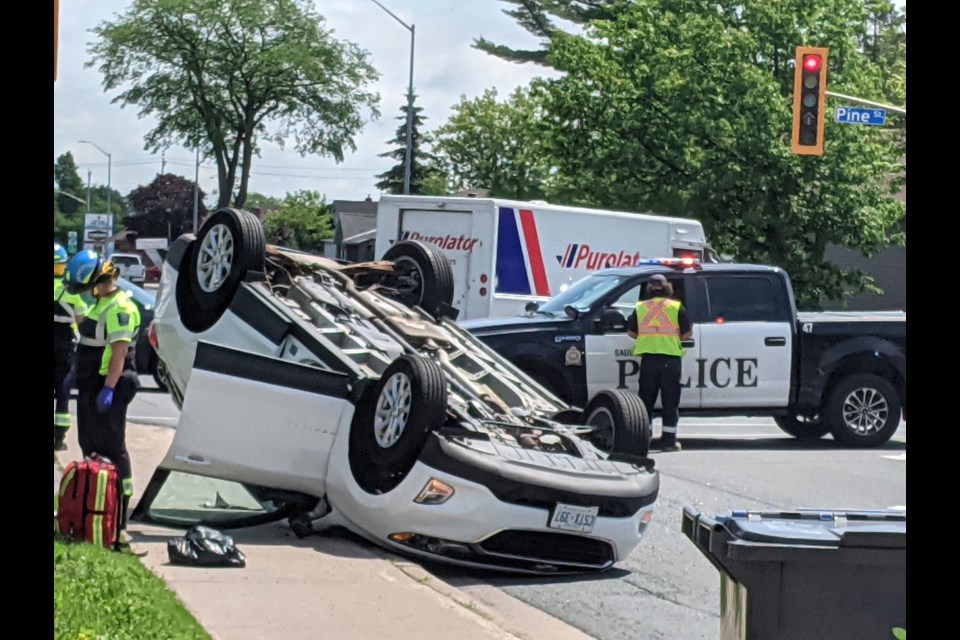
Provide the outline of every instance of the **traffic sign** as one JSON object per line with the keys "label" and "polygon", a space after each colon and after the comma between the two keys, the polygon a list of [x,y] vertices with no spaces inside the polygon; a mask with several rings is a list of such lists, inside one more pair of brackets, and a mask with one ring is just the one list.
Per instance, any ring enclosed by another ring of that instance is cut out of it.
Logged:
{"label": "traffic sign", "polygon": [[886,110],[882,109],[849,107],[837,107],[835,110],[835,121],[839,123],[856,124],[861,124],[877,126],[881,126],[885,124],[886,116]]}
{"label": "traffic sign", "polygon": [[72,255],[77,252],[78,238],[78,233],[75,231],[68,231],[68,253]]}

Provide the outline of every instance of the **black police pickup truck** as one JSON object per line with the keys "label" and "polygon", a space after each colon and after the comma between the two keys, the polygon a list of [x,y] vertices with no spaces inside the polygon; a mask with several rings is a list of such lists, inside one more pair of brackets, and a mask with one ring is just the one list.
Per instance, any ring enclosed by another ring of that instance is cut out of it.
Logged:
{"label": "black police pickup truck", "polygon": [[626,321],[650,276],[660,272],[673,284],[674,296],[686,305],[693,328],[692,340],[684,341],[682,415],[732,415],[773,416],[780,428],[797,438],[819,438],[831,431],[837,441],[852,447],[880,446],[891,438],[905,412],[906,380],[906,312],[847,312],[797,313],[791,281],[785,271],[771,266],[736,264],[701,264],[679,259],[661,259],[632,267],[603,270],[587,277],[538,308],[531,304],[525,316],[467,321],[462,325],[568,403],[581,407],[603,389],[637,389],[639,359],[631,355],[634,341],[626,334]]}

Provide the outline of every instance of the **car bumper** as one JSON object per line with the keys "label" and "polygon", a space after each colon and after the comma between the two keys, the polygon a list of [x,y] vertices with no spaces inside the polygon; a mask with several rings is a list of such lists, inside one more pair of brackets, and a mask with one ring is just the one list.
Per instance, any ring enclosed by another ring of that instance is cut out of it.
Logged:
{"label": "car bumper", "polygon": [[[435,462],[444,452],[435,444],[426,448],[424,454],[397,488],[384,495],[372,495],[358,486],[347,468],[327,478],[331,505],[354,531],[374,541],[404,553],[462,565],[524,573],[551,574],[602,571],[625,559],[640,542],[652,516],[660,478],[652,468],[632,480],[619,480],[634,487],[630,513],[612,517],[617,501],[605,503],[589,533],[560,530],[549,526],[554,506],[561,504],[601,506],[601,499],[612,496],[593,496],[583,492],[584,474],[566,474],[535,468],[535,478],[514,479],[500,475],[496,481],[476,475],[475,464],[461,465],[462,472],[445,471],[425,462],[425,458]],[[432,478],[453,487],[455,493],[443,504],[424,505],[414,501]],[[532,505],[526,496],[539,496]],[[331,472],[335,465],[336,455],[331,461]],[[444,439],[430,438],[436,443]]]}

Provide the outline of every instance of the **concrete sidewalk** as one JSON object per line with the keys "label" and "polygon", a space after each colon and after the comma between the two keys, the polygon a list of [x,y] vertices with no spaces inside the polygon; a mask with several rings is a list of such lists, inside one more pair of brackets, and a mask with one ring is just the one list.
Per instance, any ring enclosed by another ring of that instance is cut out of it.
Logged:
{"label": "concrete sidewalk", "polygon": [[[590,640],[588,635],[488,585],[474,586],[467,592],[443,582],[418,565],[373,546],[341,537],[319,536],[299,539],[280,522],[227,532],[246,555],[246,567],[209,569],[168,564],[166,541],[182,534],[184,530],[130,523],[131,548],[152,571],[162,577],[201,624],[216,640],[238,640],[293,637],[318,637],[344,639],[389,638],[393,640],[468,640],[513,639]],[[173,437],[173,429],[128,423],[127,440],[134,469],[135,503],[166,452]],[[67,438],[68,450],[57,453],[61,465],[80,457],[75,428],[71,428]],[[54,462],[54,489],[59,485],[59,472]]]}

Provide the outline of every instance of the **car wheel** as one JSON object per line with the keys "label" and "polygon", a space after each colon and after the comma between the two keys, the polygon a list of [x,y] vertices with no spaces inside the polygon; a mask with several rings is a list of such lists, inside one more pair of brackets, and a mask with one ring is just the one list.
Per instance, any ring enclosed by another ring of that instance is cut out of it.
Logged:
{"label": "car wheel", "polygon": [[594,427],[594,432],[586,437],[600,450],[609,454],[619,453],[647,457],[652,437],[652,427],[644,405],[637,395],[618,390],[605,390],[600,392],[591,399],[584,412],[585,424]]}
{"label": "car wheel", "polygon": [[843,379],[835,386],[828,399],[825,410],[826,420],[835,439],[845,445],[852,447],[874,447],[886,443],[892,436],[898,427],[901,419],[901,401],[893,385],[888,381],[876,375],[864,374],[856,374]]}
{"label": "car wheel", "polygon": [[390,364],[379,380],[359,400],[351,426],[349,460],[354,477],[362,488],[371,493],[385,493],[396,487],[412,468],[430,433],[444,424],[447,408],[447,388],[443,372],[434,361],[414,355],[403,355]]}
{"label": "car wheel", "polygon": [[451,264],[444,254],[426,244],[416,241],[403,241],[395,244],[386,251],[382,260],[394,262],[395,272],[391,284],[397,291],[397,300],[409,307],[419,306],[432,315],[440,315],[444,307],[452,303],[454,291],[454,279]]}
{"label": "car wheel", "polygon": [[258,219],[248,212],[235,209],[220,209],[205,222],[196,239],[189,247],[184,257],[185,270],[181,272],[178,284],[178,305],[184,325],[191,331],[198,332],[206,330],[220,318],[230,303],[240,284],[249,270],[262,270],[264,266],[266,242],[263,229]]}
{"label": "car wheel", "polygon": [[155,353],[151,361],[150,369],[155,382],[161,391],[168,391],[166,367]]}
{"label": "car wheel", "polygon": [[788,415],[784,416],[774,416],[774,420],[780,429],[786,433],[798,439],[805,440],[815,440],[821,438],[825,435],[830,432],[830,426],[824,422],[819,415],[811,417],[805,416],[799,416],[792,412]]}

